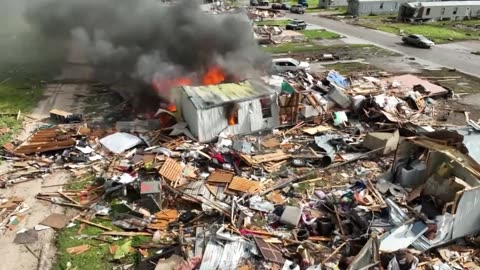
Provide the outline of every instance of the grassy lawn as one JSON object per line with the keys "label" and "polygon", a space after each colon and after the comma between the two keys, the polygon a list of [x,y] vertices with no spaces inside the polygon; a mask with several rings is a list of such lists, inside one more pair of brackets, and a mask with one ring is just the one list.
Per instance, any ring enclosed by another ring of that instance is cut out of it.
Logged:
{"label": "grassy lawn", "polygon": [[395,23],[385,22],[379,19],[383,17],[371,16],[362,18],[364,19],[359,24],[366,27],[396,34],[418,34],[423,35],[439,44],[455,41],[480,39],[480,32],[465,28],[459,27],[456,25],[473,25],[480,24],[480,20],[475,20],[463,22],[436,22],[424,24],[415,24]]}
{"label": "grassy lawn", "polygon": [[348,62],[346,63],[325,64],[323,66],[328,69],[332,69],[344,75],[349,75],[350,73],[354,73],[360,71],[358,70],[365,71],[378,71],[379,69],[372,65],[366,63],[356,62]]}
{"label": "grassy lawn", "polygon": [[[39,84],[30,84],[30,82],[22,80],[5,76],[1,76],[0,80],[5,82],[0,84],[0,113],[15,114],[19,111],[23,113],[28,113],[36,104],[42,96],[43,90],[43,86]],[[8,133],[0,134],[0,147],[9,141],[17,133],[21,127],[21,121],[17,120],[15,116],[4,115],[0,115],[0,129],[5,128],[9,129]]]}
{"label": "grassy lawn", "polygon": [[[43,40],[31,33],[8,31],[12,29],[2,29],[0,32],[0,113],[5,114],[15,114],[20,110],[22,114],[29,113],[36,105],[38,101],[42,98],[45,85],[45,81],[49,80],[57,73],[63,57],[61,45],[52,40]],[[0,129],[7,127],[11,130],[6,133],[0,133],[0,146],[9,141],[15,136],[21,127],[21,119],[17,121],[15,116],[0,115]]]}
{"label": "grassy lawn", "polygon": [[[109,245],[115,245],[120,246],[131,240],[131,245],[136,245],[150,241],[150,237],[138,236],[125,238],[108,243],[90,238],[93,237],[102,237],[98,235],[104,230],[88,225],[78,235],[79,225],[73,227],[64,229],[57,233],[56,243],[58,248],[56,261],[51,269],[56,270],[74,269],[78,270],[85,269],[96,269],[100,270],[107,269],[111,269],[113,263],[124,264],[135,264],[138,258],[135,251],[120,259],[115,261],[109,250]],[[75,255],[69,254],[65,249],[86,244],[90,245],[90,249],[82,253]],[[98,219],[93,219],[92,222],[101,224],[119,231],[109,221]]]}
{"label": "grassy lawn", "polygon": [[327,31],[323,29],[318,29],[314,30],[307,30],[299,31],[303,34],[310,40],[321,39],[336,39],[341,37],[339,34],[332,32]]}
{"label": "grassy lawn", "polygon": [[276,26],[283,26],[287,25],[290,21],[291,20],[266,20],[262,21],[258,21],[254,23],[256,23],[256,25],[263,26],[261,25]]}
{"label": "grassy lawn", "polygon": [[265,51],[275,54],[286,53],[290,53],[313,52],[317,51],[321,52],[327,50],[331,51],[337,49],[360,48],[373,47],[372,45],[358,44],[342,45],[326,46],[322,46],[307,42],[305,43],[286,43],[274,46],[264,47]]}

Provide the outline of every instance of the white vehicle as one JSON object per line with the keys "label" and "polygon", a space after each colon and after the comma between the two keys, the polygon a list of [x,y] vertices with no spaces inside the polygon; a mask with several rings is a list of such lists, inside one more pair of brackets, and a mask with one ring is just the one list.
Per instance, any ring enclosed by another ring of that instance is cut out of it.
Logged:
{"label": "white vehicle", "polygon": [[274,59],[272,62],[274,71],[281,73],[282,72],[295,71],[301,69],[305,70],[305,71],[309,72],[310,68],[310,64],[306,62],[299,61],[295,59],[291,58],[281,58],[279,59]]}

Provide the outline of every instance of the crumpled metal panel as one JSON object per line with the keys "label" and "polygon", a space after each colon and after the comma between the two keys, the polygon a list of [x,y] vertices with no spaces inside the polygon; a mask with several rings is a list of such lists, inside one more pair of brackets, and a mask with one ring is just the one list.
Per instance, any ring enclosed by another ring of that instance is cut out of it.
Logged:
{"label": "crumpled metal panel", "polygon": [[475,232],[480,231],[480,211],[477,209],[480,209],[480,188],[474,188],[476,189],[465,190],[462,195],[458,203],[457,209],[455,215],[452,237],[453,239],[467,235]]}
{"label": "crumpled metal panel", "polygon": [[244,256],[245,250],[245,246],[243,241],[228,242],[223,246],[219,243],[215,241],[210,241],[207,246],[203,255],[202,263],[199,270],[214,270],[218,269],[225,270],[236,270],[241,258]]}
{"label": "crumpled metal panel", "polygon": [[[387,198],[385,203],[389,206],[390,214],[390,218],[393,224],[397,226],[400,226],[409,219],[409,216],[394,202],[389,198]],[[433,247],[430,243],[430,242],[426,237],[422,236],[420,236],[416,241],[412,243],[412,246],[416,249],[422,252],[423,252]],[[444,242],[437,243],[436,247],[437,246],[440,245],[446,242],[447,241],[442,241]]]}

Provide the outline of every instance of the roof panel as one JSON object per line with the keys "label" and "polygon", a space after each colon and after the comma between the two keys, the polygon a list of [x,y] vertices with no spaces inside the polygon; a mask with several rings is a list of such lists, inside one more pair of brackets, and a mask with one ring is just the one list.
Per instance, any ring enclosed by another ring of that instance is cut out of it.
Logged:
{"label": "roof panel", "polygon": [[232,102],[238,102],[263,96],[269,95],[274,93],[274,91],[264,85],[258,84],[248,81],[237,83],[229,83],[205,86],[186,86],[182,87],[184,91],[191,100],[197,109],[205,109]]}

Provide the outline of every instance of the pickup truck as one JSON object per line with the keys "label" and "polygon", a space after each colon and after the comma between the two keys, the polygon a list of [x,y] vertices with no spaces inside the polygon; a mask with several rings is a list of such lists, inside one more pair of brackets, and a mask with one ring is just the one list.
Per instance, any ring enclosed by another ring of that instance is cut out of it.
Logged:
{"label": "pickup truck", "polygon": [[307,26],[307,24],[302,20],[292,20],[291,22],[286,25],[286,30],[305,30]]}

